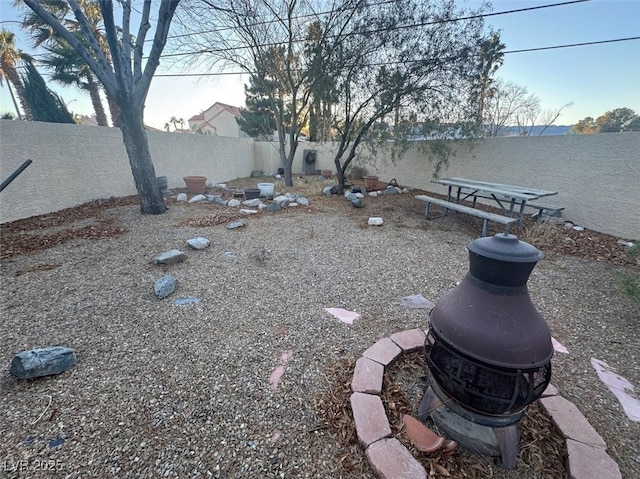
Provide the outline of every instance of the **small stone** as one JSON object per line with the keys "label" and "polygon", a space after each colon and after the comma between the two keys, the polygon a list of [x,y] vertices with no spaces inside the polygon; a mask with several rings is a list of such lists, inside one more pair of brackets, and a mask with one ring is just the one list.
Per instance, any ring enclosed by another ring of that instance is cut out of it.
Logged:
{"label": "small stone", "polygon": [[433,309],[436,305],[422,295],[418,294],[404,297],[400,300],[400,304],[405,307],[415,309]]}
{"label": "small stone", "polygon": [[209,194],[207,195],[206,196],[207,200],[211,203],[217,204],[225,206],[227,205],[227,201],[222,199],[221,195],[213,195]]}
{"label": "small stone", "polygon": [[267,205],[266,210],[270,212],[276,212],[281,210],[282,208],[281,206],[275,203],[270,203],[272,204]]}
{"label": "small stone", "polygon": [[362,208],[362,201],[358,198],[356,197],[355,199],[351,200],[351,205],[356,208]]}
{"label": "small stone", "polygon": [[177,195],[176,199],[178,202],[182,202],[187,201],[187,195],[185,193],[181,193]]}
{"label": "small stone", "polygon": [[371,191],[373,192],[367,192],[368,196],[373,197],[379,196],[377,195],[379,194],[375,191]]}
{"label": "small stone", "polygon": [[261,200],[259,198],[255,198],[255,199],[246,200],[241,203],[245,206],[253,207],[257,207],[262,204],[263,204]]}
{"label": "small stone", "polygon": [[295,202],[293,202],[288,204],[288,207],[296,207],[300,206],[299,203]]}
{"label": "small stone", "polygon": [[624,241],[626,240],[619,239],[617,242],[618,245],[629,247],[633,247],[634,245],[634,243],[629,241]]}
{"label": "small stone", "polygon": [[280,196],[276,196],[273,200],[274,203],[280,206],[286,206],[291,200],[288,196],[282,195],[278,195]]}
{"label": "small stone", "polygon": [[187,255],[179,250],[173,249],[156,256],[153,260],[154,264],[174,264],[182,262],[187,259]]}
{"label": "small stone", "polygon": [[203,194],[199,194],[194,196],[189,200],[189,203],[194,203],[206,200],[206,196]]}
{"label": "small stone", "polygon": [[58,374],[68,369],[77,363],[77,359],[75,353],[72,349],[60,346],[36,349],[21,352],[14,356],[11,363],[10,370],[10,374],[19,379],[28,379],[45,376]]}
{"label": "small stone", "polygon": [[256,214],[259,212],[256,210],[246,209],[242,209],[241,208],[240,213],[249,215],[250,214]]}
{"label": "small stone", "polygon": [[309,206],[309,200],[305,197],[298,197],[296,201],[299,205],[304,206]]}
{"label": "small stone", "polygon": [[383,218],[379,217],[370,217],[368,221],[368,225],[373,226],[380,226],[384,224]]}
{"label": "small stone", "polygon": [[236,229],[245,226],[245,223],[241,221],[236,221],[228,224],[226,226],[227,229]]}
{"label": "small stone", "polygon": [[206,248],[210,246],[210,242],[207,238],[201,237],[196,237],[187,240],[187,244],[192,248],[197,250],[201,250]]}
{"label": "small stone", "polygon": [[323,189],[323,194],[327,196],[331,196],[332,195],[337,194],[337,189],[334,184],[333,186],[328,186]]}
{"label": "small stone", "polygon": [[163,299],[172,294],[175,290],[176,280],[172,276],[168,275],[157,280],[154,286],[154,293],[159,299]]}
{"label": "small stone", "polygon": [[227,206],[232,207],[236,207],[241,205],[241,204],[240,200],[233,198],[227,202]]}

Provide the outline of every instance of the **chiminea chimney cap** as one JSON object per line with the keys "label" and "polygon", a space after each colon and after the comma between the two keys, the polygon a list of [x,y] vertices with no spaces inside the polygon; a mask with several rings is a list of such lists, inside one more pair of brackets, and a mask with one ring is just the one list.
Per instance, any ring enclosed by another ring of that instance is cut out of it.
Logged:
{"label": "chiminea chimney cap", "polygon": [[495,260],[518,263],[535,263],[541,260],[544,256],[542,252],[529,243],[519,240],[515,235],[503,233],[499,233],[491,237],[487,237],[479,238],[469,243],[467,247],[472,253]]}

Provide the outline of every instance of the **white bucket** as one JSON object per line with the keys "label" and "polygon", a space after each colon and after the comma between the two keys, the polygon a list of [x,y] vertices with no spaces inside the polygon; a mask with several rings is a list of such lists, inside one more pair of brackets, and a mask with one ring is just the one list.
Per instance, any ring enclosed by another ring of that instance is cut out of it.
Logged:
{"label": "white bucket", "polygon": [[263,197],[272,197],[274,194],[274,183],[258,183],[257,186],[260,190],[260,196]]}

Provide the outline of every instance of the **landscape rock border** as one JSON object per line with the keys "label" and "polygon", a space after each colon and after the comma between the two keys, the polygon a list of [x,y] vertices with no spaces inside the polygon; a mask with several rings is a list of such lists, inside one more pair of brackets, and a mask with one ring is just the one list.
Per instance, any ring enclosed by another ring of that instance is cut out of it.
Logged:
{"label": "landscape rock border", "polygon": [[[380,479],[428,478],[427,471],[397,439],[392,438],[389,420],[384,409],[379,407],[370,408],[369,404],[381,402],[382,384],[385,369],[402,355],[423,349],[426,336],[426,332],[418,328],[395,333],[379,340],[365,351],[356,363],[351,385],[353,393],[350,400],[358,439],[372,468]],[[623,479],[618,465],[606,452],[606,443],[590,424],[574,404],[562,397],[557,389],[550,384],[540,400],[543,409],[558,429],[565,440],[568,452],[566,467],[569,479],[598,479],[605,477],[612,479]],[[383,366],[374,367],[371,362]],[[407,476],[409,470],[411,475]]]}

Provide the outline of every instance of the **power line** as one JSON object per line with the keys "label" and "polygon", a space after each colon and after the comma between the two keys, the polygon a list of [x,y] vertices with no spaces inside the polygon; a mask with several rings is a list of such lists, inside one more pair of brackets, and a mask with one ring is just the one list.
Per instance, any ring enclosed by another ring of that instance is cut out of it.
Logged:
{"label": "power line", "polygon": [[[411,28],[417,28],[432,25],[477,19],[487,17],[510,14],[568,5],[587,2],[592,0],[571,0],[564,2],[510,10],[498,12],[487,13],[447,19],[421,22],[389,28],[383,28],[352,33],[351,35],[359,35],[379,33]],[[217,52],[223,52],[246,49],[246,47],[241,46],[219,49],[205,49],[197,51],[189,52],[167,54],[161,55],[161,58],[166,58]],[[183,36],[193,36],[204,33],[212,33],[229,29],[232,27],[226,27],[219,30],[211,30],[182,35]],[[249,27],[273,23],[276,21],[271,20],[262,22],[246,26]],[[276,46],[282,43],[280,41],[276,43],[258,45],[261,47]],[[381,2],[373,5],[379,5],[390,2]],[[297,18],[304,18],[312,15],[305,15]],[[334,13],[333,9],[332,11],[322,13]],[[298,43],[304,40],[297,40]]]}
{"label": "power line", "polygon": [[[570,0],[561,3],[549,4],[538,6],[515,9],[505,11],[474,15],[452,19],[442,20],[396,27],[397,29],[406,28],[411,28],[433,24],[461,21],[493,16],[509,14],[548,8],[586,2],[592,0]],[[235,27],[222,27],[222,28],[177,35],[168,36],[167,39],[187,37],[208,33],[215,33],[232,29]],[[291,19],[300,19],[312,17],[317,17],[328,14],[335,13],[336,9],[327,11],[291,17]],[[277,23],[275,20],[267,20],[244,26],[247,27],[252,27]],[[390,3],[394,3],[393,0],[388,0],[372,4],[368,7],[378,6]],[[154,41],[149,39],[144,42]],[[356,7],[347,9],[350,10],[355,9]],[[365,33],[375,33],[375,31]]]}
{"label": "power line", "polygon": [[[554,49],[569,48],[582,46],[586,46],[636,40],[640,40],[640,36],[635,37],[631,37],[596,41],[579,43],[567,44],[534,48],[506,51],[502,54],[510,54],[528,52],[549,50]],[[154,77],[183,77],[216,76],[239,75],[251,73],[256,73],[243,71],[244,72],[229,72],[207,73],[166,74],[155,74]],[[368,66],[380,66],[384,63],[375,63]],[[415,63],[423,60],[414,60]],[[388,62],[383,64],[389,64]]]}
{"label": "power line", "polygon": [[569,44],[554,46],[532,48],[507,51],[503,52],[505,54],[519,53],[526,52],[538,51],[549,50],[553,49],[574,47],[592,45],[611,43],[625,41],[635,40],[639,40],[640,36],[635,37],[631,37],[616,39],[588,42]]}

